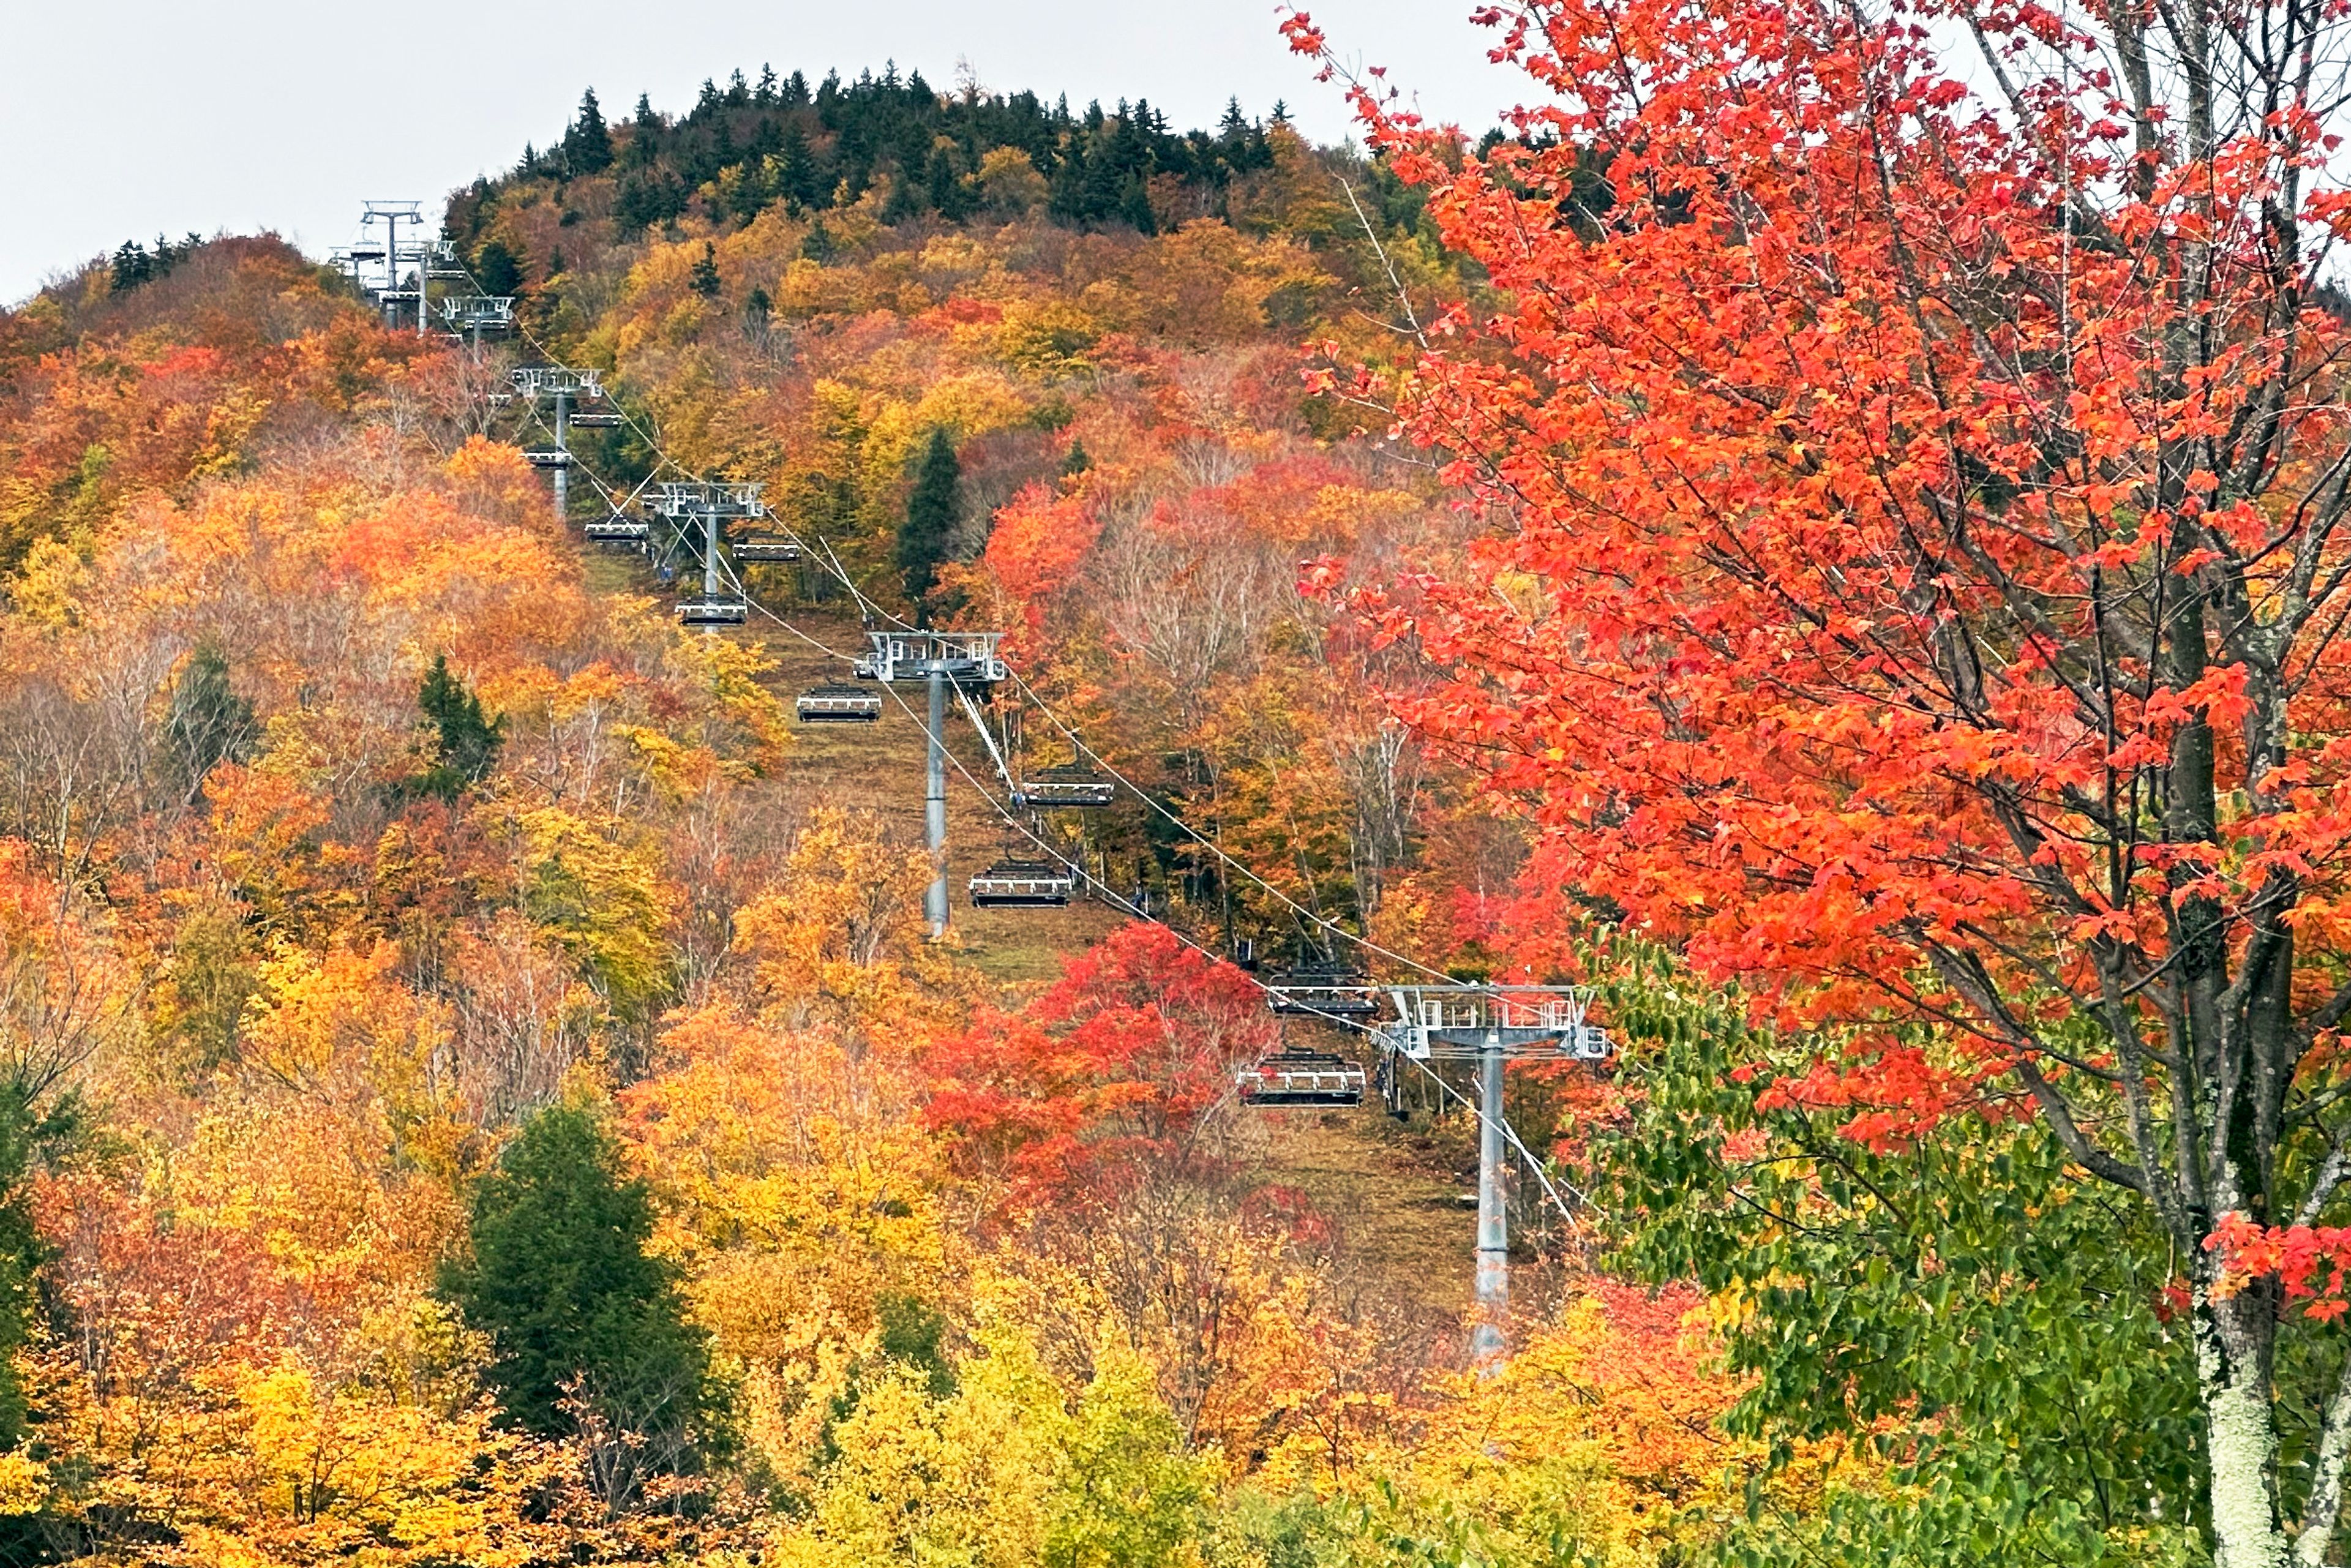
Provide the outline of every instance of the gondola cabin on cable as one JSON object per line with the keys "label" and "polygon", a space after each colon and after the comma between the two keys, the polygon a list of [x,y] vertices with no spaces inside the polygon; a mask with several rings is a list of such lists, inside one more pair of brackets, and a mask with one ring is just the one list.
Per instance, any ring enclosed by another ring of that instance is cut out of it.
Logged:
{"label": "gondola cabin on cable", "polygon": [[802,559],[802,549],[796,540],[785,536],[755,533],[733,541],[731,547],[736,559],[742,563],[793,563]]}
{"label": "gondola cabin on cable", "polygon": [[882,716],[883,698],[879,693],[845,683],[824,683],[801,693],[796,700],[796,716],[801,724],[876,724]]}
{"label": "gondola cabin on cable", "polygon": [[1075,883],[1067,867],[1051,862],[1018,860],[1009,857],[999,860],[970,879],[968,885],[969,901],[975,907],[1051,907],[1070,904]]}
{"label": "gondola cabin on cable", "polygon": [[1378,1011],[1377,993],[1365,977],[1357,972],[1333,968],[1301,968],[1274,975],[1267,983],[1270,1009],[1275,1014],[1352,1019],[1371,1016]]}
{"label": "gondola cabin on cable", "polygon": [[607,429],[620,428],[623,423],[623,417],[617,412],[606,410],[583,410],[568,413],[567,422],[571,428]]}
{"label": "gondola cabin on cable", "polygon": [[678,625],[687,628],[713,628],[742,625],[747,622],[747,607],[744,600],[722,595],[704,595],[678,601],[675,612]]}
{"label": "gondola cabin on cable", "polygon": [[1102,809],[1113,804],[1116,789],[1112,779],[1078,764],[1049,767],[1025,778],[1015,794],[1016,804],[1031,809]]}
{"label": "gondola cabin on cable", "polygon": [[1366,1075],[1362,1067],[1334,1053],[1287,1049],[1238,1067],[1234,1082],[1237,1097],[1246,1105],[1259,1107],[1323,1106],[1344,1107],[1361,1104],[1365,1097]]}
{"label": "gondola cabin on cable", "polygon": [[606,545],[642,546],[650,538],[650,528],[645,520],[616,512],[603,518],[589,520],[584,526],[584,535],[589,542]]}
{"label": "gondola cabin on cable", "polygon": [[545,469],[562,469],[569,467],[573,461],[571,454],[559,448],[532,448],[523,453],[527,462],[534,467]]}

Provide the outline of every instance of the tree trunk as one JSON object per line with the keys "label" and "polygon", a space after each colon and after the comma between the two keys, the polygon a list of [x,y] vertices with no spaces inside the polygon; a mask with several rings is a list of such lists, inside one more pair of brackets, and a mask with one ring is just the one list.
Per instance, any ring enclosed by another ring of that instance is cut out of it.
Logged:
{"label": "tree trunk", "polygon": [[2276,1436],[2263,1357],[2258,1350],[2247,1304],[2232,1299],[2213,1301],[2199,1284],[2195,1312],[2199,1389],[2207,1421],[2210,1499],[2217,1568],[2284,1568],[2289,1557],[2288,1542],[2279,1522],[2274,1489]]}

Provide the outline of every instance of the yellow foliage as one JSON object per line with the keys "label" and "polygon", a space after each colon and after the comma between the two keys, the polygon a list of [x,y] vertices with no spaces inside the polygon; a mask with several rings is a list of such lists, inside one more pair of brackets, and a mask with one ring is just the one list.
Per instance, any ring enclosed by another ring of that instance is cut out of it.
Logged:
{"label": "yellow foliage", "polygon": [[1078,308],[1056,298],[1018,302],[1007,308],[996,336],[996,353],[1009,364],[1031,373],[1050,376],[1084,368],[1084,356],[1101,338],[1102,329],[1093,317]]}
{"label": "yellow foliage", "polygon": [[927,851],[889,843],[875,819],[825,806],[814,811],[795,840],[777,891],[747,905],[736,916],[736,949],[751,959],[755,994],[765,1019],[787,1030],[831,1021],[863,1038],[898,1037],[943,1019],[954,973],[930,943],[920,904],[934,873]]}

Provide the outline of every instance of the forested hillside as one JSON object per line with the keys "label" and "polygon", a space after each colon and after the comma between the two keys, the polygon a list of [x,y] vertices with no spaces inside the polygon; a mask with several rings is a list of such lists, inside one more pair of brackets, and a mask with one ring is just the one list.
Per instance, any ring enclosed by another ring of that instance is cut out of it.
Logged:
{"label": "forested hillside", "polygon": [[[2351,220],[2283,193],[2319,162],[2284,110],[2166,163],[2161,106],[2067,120],[2074,66],[2011,87],[2043,131],[1970,113],[1921,27],[1756,9],[1716,33],[1666,4],[1546,0],[1498,38],[1546,105],[1471,141],[1349,78],[1364,145],[1311,146],[1275,106],[1185,131],[1139,99],[1081,108],[897,72],[735,71],[686,109],[583,101],[506,173],[448,196],[433,298],[512,298],[514,326],[475,348],[268,235],[125,243],[0,321],[0,1563],[324,1564],[1558,1565],[2330,1563],[2345,1456],[2341,921],[2342,327],[2287,235]],[[1234,1073],[1289,1047],[1372,1057],[1361,1035],[1267,1005],[1280,971],[1588,987],[1616,1055],[1512,1066],[1508,1354],[1468,1353],[1479,1131],[1462,1064],[1395,1062],[1394,1106],[1249,1106]],[[999,632],[1012,674],[953,719],[947,937],[926,929],[920,695],[859,727],[795,715],[884,625]],[[754,614],[717,633],[676,623],[698,561],[585,539],[679,478],[757,484],[798,559],[731,554]],[[551,502],[552,410],[508,375],[531,365],[597,371],[611,417],[568,428],[569,514]],[[965,882],[1001,853],[1080,873],[1068,908],[968,908]],[[1013,811],[994,787],[1069,764],[1118,781],[1102,810]],[[2003,14],[1984,37],[2071,51],[2071,37]],[[1290,44],[1343,78],[1339,52],[1293,15]]]}

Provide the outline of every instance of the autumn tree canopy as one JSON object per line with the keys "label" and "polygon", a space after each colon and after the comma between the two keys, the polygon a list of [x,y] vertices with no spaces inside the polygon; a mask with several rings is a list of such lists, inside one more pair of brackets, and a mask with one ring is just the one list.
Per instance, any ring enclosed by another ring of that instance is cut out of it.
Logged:
{"label": "autumn tree canopy", "polygon": [[[1744,991],[1760,1019],[1823,1035],[1811,1068],[1771,1082],[1770,1099],[1843,1108],[1849,1138],[1886,1148],[1965,1111],[2038,1117],[2074,1166],[2148,1206],[2191,1280],[2218,1560],[2238,1565],[2328,1559],[2351,1405],[2338,1397],[2309,1437],[2281,1437],[2279,1285],[2231,1269],[2230,1227],[2295,1227],[2329,1213],[2345,1171],[2335,1031],[2351,1006],[2344,967],[2346,607],[2351,437],[2342,409],[2344,322],[2325,269],[2351,211],[2331,173],[2344,19],[2332,8],[1753,7],[1545,1],[1482,13],[1543,98],[1482,161],[1356,83],[1364,125],[1503,297],[1427,321],[1410,370],[1347,385],[1433,449],[1502,525],[1465,563],[1367,596],[1386,636],[1417,638],[1458,679],[1408,710],[1533,810],[1546,877]],[[1301,16],[1286,25],[1297,48],[1329,47]]]}

